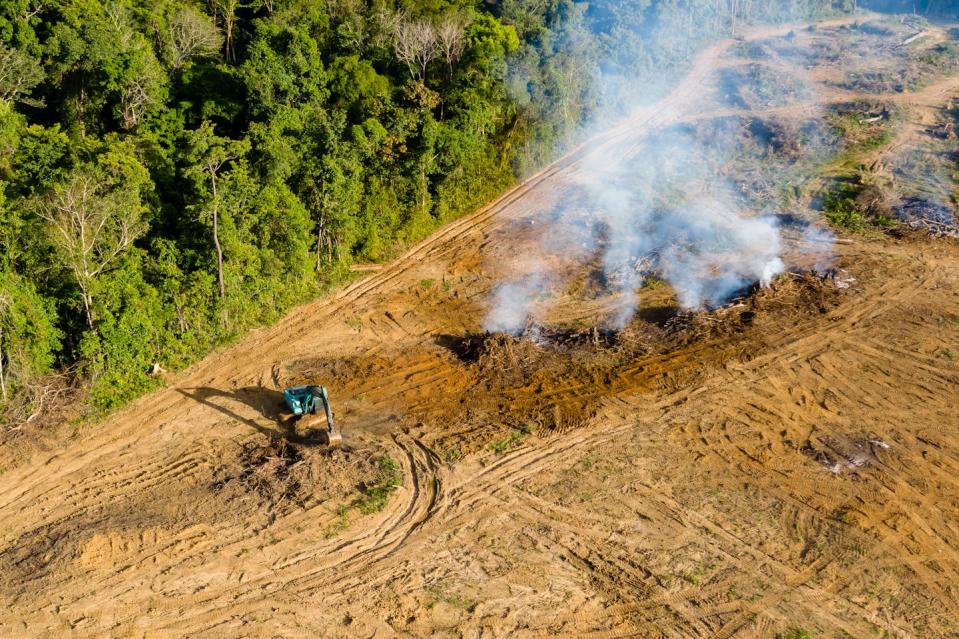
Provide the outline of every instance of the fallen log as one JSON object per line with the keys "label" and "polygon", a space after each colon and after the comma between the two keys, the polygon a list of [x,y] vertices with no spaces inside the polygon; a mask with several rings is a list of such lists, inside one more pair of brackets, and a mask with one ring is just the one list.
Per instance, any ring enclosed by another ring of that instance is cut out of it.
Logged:
{"label": "fallen log", "polygon": [[924,30],[919,32],[908,38],[899,44],[900,47],[908,46],[910,44],[927,35],[929,33]]}

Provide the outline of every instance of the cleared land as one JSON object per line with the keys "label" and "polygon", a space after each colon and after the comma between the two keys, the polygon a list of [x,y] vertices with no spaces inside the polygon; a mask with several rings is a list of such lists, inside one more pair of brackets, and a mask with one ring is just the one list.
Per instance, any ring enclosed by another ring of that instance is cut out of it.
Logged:
{"label": "cleared land", "polygon": [[[929,171],[902,170],[906,149],[932,149],[931,163],[950,161],[947,104],[959,91],[955,64],[916,72],[918,86],[870,91],[863,121],[900,106],[902,115],[884,131],[861,130],[824,144],[830,160],[787,143],[809,118],[828,118],[865,96],[844,87],[843,64],[862,64],[863,39],[883,51],[912,35],[907,28],[853,29],[846,23],[821,24],[815,31],[765,29],[704,51],[672,94],[546,169],[486,208],[451,224],[386,267],[213,355],[159,391],[51,451],[24,458],[15,438],[5,445],[0,490],[0,634],[7,636],[378,636],[772,637],[795,626],[822,637],[955,637],[959,630],[959,241],[912,232],[867,233],[837,246],[832,278],[801,274],[811,257],[790,245],[791,274],[731,307],[689,316],[678,314],[668,286],[648,286],[637,318],[617,337],[593,331],[590,323],[610,303],[583,272],[554,307],[543,344],[479,333],[491,288],[536,238],[530,219],[574,194],[578,178],[597,163],[640,158],[648,135],[677,125],[708,132],[720,121],[734,122],[741,147],[767,145],[772,176],[736,173],[743,159],[727,155],[721,167],[744,185],[744,198],[787,197],[792,210],[810,212],[824,183],[851,170],[876,176],[885,194],[926,194]],[[289,434],[276,420],[280,388],[307,379],[328,384],[346,438],[345,449],[329,453],[306,433]],[[888,55],[887,69],[946,40],[946,31],[933,27],[908,55]],[[770,81],[760,68],[796,74],[798,53],[805,55],[794,83]],[[757,63],[744,43],[778,51]],[[784,174],[792,186],[786,195],[776,190]]]}

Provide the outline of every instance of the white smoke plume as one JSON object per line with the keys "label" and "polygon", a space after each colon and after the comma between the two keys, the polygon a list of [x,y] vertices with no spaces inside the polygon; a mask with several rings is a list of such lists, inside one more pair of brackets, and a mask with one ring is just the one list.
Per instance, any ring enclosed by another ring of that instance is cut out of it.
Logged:
{"label": "white smoke plume", "polygon": [[[551,292],[563,284],[557,263],[578,261],[584,266],[597,256],[611,304],[611,311],[597,322],[614,331],[626,326],[638,309],[643,284],[650,276],[664,280],[674,289],[679,305],[685,309],[715,308],[756,284],[767,285],[785,269],[783,240],[776,215],[780,212],[773,197],[759,206],[743,197],[742,188],[724,171],[725,162],[743,152],[737,145],[743,124],[732,123],[725,135],[705,136],[693,125],[681,123],[696,115],[694,107],[657,119],[678,122],[669,126],[650,126],[649,131],[630,132],[618,141],[601,143],[572,172],[576,190],[557,210],[543,211],[535,221],[540,233],[535,250],[494,289],[483,329],[519,334],[543,320],[550,306]],[[597,93],[615,97],[590,128],[592,132],[609,129],[612,122],[622,122],[622,104],[630,101],[622,77],[599,75]],[[801,98],[814,103],[815,97],[798,72],[784,77],[800,88],[784,100]],[[819,233],[817,247],[829,251],[826,234]],[[749,161],[762,170],[765,158],[758,156]],[[703,105],[712,98],[704,86]],[[632,104],[643,104],[642,96],[634,95]],[[731,105],[742,113],[743,106]]]}
{"label": "white smoke plume", "polygon": [[764,284],[783,271],[782,242],[775,219],[768,216],[747,216],[736,212],[734,187],[724,178],[710,172],[709,151],[690,134],[674,128],[651,135],[615,163],[598,159],[577,176],[578,196],[568,209],[545,217],[537,248],[538,255],[525,260],[509,279],[497,287],[483,327],[487,330],[521,334],[531,320],[540,320],[549,303],[548,290],[557,277],[545,256],[581,261],[598,250],[607,287],[615,296],[615,309],[603,322],[609,329],[620,330],[631,320],[640,302],[637,292],[648,275],[662,278],[675,289],[681,307],[689,309],[720,306],[738,292],[758,282]]}

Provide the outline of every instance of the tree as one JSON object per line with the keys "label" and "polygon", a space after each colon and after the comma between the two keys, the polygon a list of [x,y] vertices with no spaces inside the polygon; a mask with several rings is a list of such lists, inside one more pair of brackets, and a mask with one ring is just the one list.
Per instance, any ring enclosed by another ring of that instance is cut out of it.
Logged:
{"label": "tree", "polygon": [[205,121],[198,129],[188,132],[188,160],[192,164],[187,171],[187,175],[209,180],[209,190],[206,194],[208,200],[205,204],[204,210],[211,220],[213,239],[216,256],[218,285],[220,297],[225,297],[226,292],[223,267],[224,255],[219,233],[220,208],[222,203],[222,195],[218,189],[218,179],[227,165],[244,156],[249,149],[249,144],[245,140],[237,141],[216,136],[211,122]]}
{"label": "tree", "polygon": [[452,80],[454,66],[464,51],[466,42],[465,19],[459,15],[453,14],[444,18],[436,27],[436,34],[437,46],[447,62],[450,80]]}
{"label": "tree", "polygon": [[163,104],[167,96],[167,77],[155,56],[152,42],[138,28],[131,10],[127,5],[116,2],[100,3],[87,0],[75,0],[65,3],[61,10],[63,18],[49,26],[50,35],[45,44],[44,57],[50,81],[60,88],[53,96],[54,106],[62,110],[57,120],[80,133],[90,130],[99,132],[113,124],[107,114],[113,114],[123,129],[132,130],[139,126],[147,112]]}
{"label": "tree", "polygon": [[222,25],[224,33],[224,58],[226,62],[231,64],[236,61],[234,47],[234,34],[236,23],[236,12],[239,5],[239,0],[209,0],[211,9]]}
{"label": "tree", "polygon": [[41,200],[37,210],[40,217],[47,222],[49,234],[62,266],[70,271],[80,291],[86,323],[89,329],[95,330],[95,320],[92,309],[96,280],[117,265],[119,258],[148,229],[143,217],[145,210],[140,193],[143,183],[149,180],[146,169],[130,158],[125,158],[126,167],[114,166],[122,172],[111,174],[103,167],[83,168]]}
{"label": "tree", "polygon": [[54,361],[53,353],[59,346],[61,334],[53,325],[53,313],[48,304],[37,293],[34,286],[24,278],[11,271],[0,269],[0,400],[6,402],[21,388],[27,385],[36,377],[48,372]]}
{"label": "tree", "polygon": [[158,62],[151,52],[139,58],[136,71],[128,76],[120,91],[120,101],[119,110],[121,118],[121,123],[124,129],[131,130],[138,127],[149,109],[157,105],[159,101],[158,94],[163,81],[163,74]]}
{"label": "tree", "polygon": [[33,88],[43,80],[44,76],[42,67],[39,61],[19,49],[9,47],[0,42],[0,101],[12,102],[18,101],[37,106],[42,103],[28,99],[27,96]]}
{"label": "tree", "polygon": [[402,18],[396,22],[394,37],[394,51],[398,59],[406,65],[412,77],[421,81],[425,81],[428,66],[436,57],[438,50],[438,46],[436,29],[430,21],[423,19]]}
{"label": "tree", "polygon": [[279,111],[285,109],[296,109],[302,106],[322,102],[327,96],[325,86],[327,79],[319,43],[303,27],[289,28],[278,28],[274,25],[267,25],[257,31],[256,36],[249,45],[247,58],[240,67],[238,77],[242,78],[250,95],[250,109],[254,114],[272,117]]}
{"label": "tree", "polygon": [[191,59],[209,57],[214,57],[223,45],[223,35],[210,18],[192,7],[188,6],[179,10],[172,18],[169,25],[169,35],[172,52],[172,65],[174,69],[178,69]]}

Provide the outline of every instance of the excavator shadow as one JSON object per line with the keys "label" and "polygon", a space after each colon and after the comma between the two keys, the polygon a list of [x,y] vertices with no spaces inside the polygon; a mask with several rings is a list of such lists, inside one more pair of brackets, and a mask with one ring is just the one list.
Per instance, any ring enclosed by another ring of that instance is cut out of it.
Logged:
{"label": "excavator shadow", "polygon": [[[213,409],[236,421],[246,424],[255,430],[269,437],[271,442],[282,440],[295,444],[305,446],[324,445],[328,443],[325,429],[314,429],[298,432],[295,421],[285,417],[284,410],[285,404],[282,392],[260,386],[251,386],[229,391],[211,387],[177,388],[177,392],[197,402]],[[253,409],[262,417],[270,420],[275,423],[276,427],[267,426],[250,417],[242,415],[230,407],[234,403],[239,403]]]}

